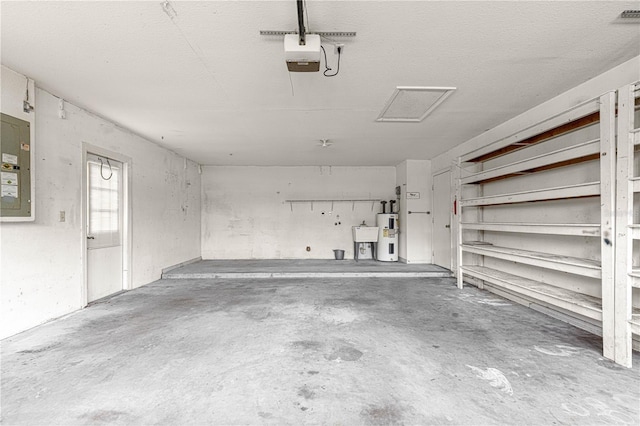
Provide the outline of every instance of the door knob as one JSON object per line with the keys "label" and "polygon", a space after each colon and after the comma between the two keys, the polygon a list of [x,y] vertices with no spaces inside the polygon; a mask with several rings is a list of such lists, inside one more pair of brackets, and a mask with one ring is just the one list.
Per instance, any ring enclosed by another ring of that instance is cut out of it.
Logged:
{"label": "door knob", "polygon": [[445,228],[450,228],[450,227],[449,223],[448,225],[445,225]]}
{"label": "door knob", "polygon": [[95,237],[93,236],[87,236],[87,239],[95,239]]}

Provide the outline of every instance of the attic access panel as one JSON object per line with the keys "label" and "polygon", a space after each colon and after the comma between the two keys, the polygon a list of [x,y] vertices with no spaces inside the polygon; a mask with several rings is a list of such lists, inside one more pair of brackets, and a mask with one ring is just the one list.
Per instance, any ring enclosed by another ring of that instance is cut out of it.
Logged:
{"label": "attic access panel", "polygon": [[424,119],[448,97],[457,89],[454,87],[422,87],[398,86],[386,104],[376,121],[381,122],[420,122]]}

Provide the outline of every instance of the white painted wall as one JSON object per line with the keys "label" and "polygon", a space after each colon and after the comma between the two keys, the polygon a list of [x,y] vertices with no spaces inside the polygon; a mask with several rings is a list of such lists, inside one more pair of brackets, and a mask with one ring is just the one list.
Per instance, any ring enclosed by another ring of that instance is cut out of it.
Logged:
{"label": "white painted wall", "polygon": [[[333,248],[346,250],[345,258],[353,258],[353,248],[351,226],[360,225],[364,219],[368,225],[375,225],[375,215],[382,210],[378,203],[361,203],[334,203],[332,210],[331,202],[314,203],[311,210],[311,203],[294,204],[293,208],[284,200],[297,199],[343,200],[348,199],[395,199],[395,167],[225,167],[210,166],[203,167],[202,182],[202,258],[207,259],[330,259],[334,257]],[[311,247],[311,251],[306,251],[307,246]]]}
{"label": "white painted wall", "polygon": [[[2,223],[0,227],[1,254],[0,299],[0,337],[9,336],[82,307],[83,267],[81,213],[82,142],[125,155],[132,159],[133,247],[132,284],[137,287],[160,278],[162,268],[198,257],[200,253],[200,178],[196,164],[183,158],[86,111],[66,103],[67,119],[58,119],[58,97],[36,88],[35,182],[36,219],[29,223]],[[25,78],[2,66],[2,111],[8,111],[17,101],[22,105]],[[66,222],[59,222],[59,211],[66,211]]]}
{"label": "white painted wall", "polygon": [[[431,184],[432,186],[431,162],[427,160],[406,160],[396,167],[396,184],[401,187],[400,204],[400,247],[399,256],[401,261],[408,263],[432,263],[432,221],[432,215],[422,212],[431,212],[432,201]],[[407,193],[418,194],[419,198],[407,198]],[[409,215],[409,211],[415,212]]]}

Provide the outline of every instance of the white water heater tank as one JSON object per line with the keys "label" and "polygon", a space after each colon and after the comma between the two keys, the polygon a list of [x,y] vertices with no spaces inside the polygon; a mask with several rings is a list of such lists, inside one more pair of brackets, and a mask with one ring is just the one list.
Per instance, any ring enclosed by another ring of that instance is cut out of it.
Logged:
{"label": "white water heater tank", "polygon": [[398,261],[398,213],[381,213],[377,215],[377,226],[379,227],[379,231],[377,245],[377,261]]}

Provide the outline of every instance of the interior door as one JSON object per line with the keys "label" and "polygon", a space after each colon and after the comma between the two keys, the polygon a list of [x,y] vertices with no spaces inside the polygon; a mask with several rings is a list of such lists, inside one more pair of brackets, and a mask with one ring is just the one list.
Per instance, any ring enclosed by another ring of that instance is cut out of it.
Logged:
{"label": "interior door", "polygon": [[450,171],[446,171],[433,176],[433,263],[448,269],[452,268],[451,229],[452,206],[451,203],[451,175]]}
{"label": "interior door", "polygon": [[122,242],[123,216],[123,168],[121,162],[106,157],[88,153],[86,165],[87,171],[87,301],[91,302],[122,290],[123,286],[123,246]]}

